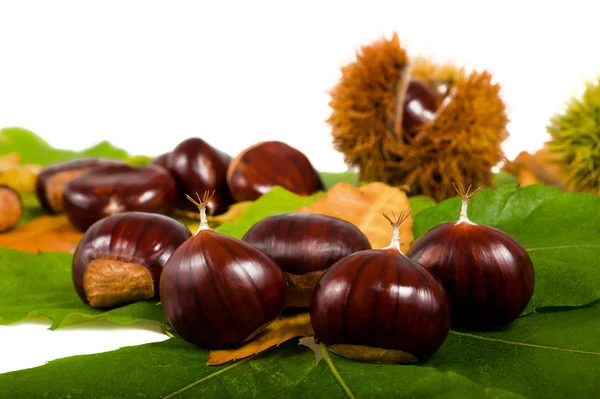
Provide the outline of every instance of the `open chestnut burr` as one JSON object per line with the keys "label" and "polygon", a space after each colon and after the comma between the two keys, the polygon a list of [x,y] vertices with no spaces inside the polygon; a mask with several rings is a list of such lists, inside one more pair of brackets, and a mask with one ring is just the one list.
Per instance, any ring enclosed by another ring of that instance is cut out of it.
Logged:
{"label": "open chestnut burr", "polygon": [[324,185],[318,173],[305,155],[296,149],[284,143],[276,141],[268,141],[259,143],[244,150],[235,158],[231,162],[227,171],[227,183],[233,199],[237,202],[255,200],[275,186],[280,186],[299,195],[308,195],[324,189]]}
{"label": "open chestnut burr", "polygon": [[470,221],[467,215],[467,207],[470,199],[479,189],[469,194],[470,187],[466,189],[461,183],[455,188],[462,199],[462,205],[459,221],[444,223],[429,230],[413,244],[407,254],[412,259],[422,265],[443,283],[451,298],[453,310],[452,324],[457,327],[484,329],[502,327],[516,319],[526,307],[533,294],[535,277],[533,265],[526,249],[507,233],[488,226],[476,224]]}
{"label": "open chestnut burr", "polygon": [[200,138],[190,138],[182,142],[171,152],[163,155],[155,160],[156,164],[167,167],[175,179],[179,192],[176,208],[193,212],[196,207],[185,199],[186,193],[203,192],[209,190],[215,192],[207,208],[208,214],[213,215],[224,213],[233,202],[226,183],[226,175],[228,166],[231,160],[230,156],[216,149]]}
{"label": "open chestnut burr", "polygon": [[175,182],[167,170],[157,166],[136,167],[125,164],[100,167],[96,168],[68,182],[64,188],[64,205],[65,211],[71,223],[77,228],[84,231],[97,221],[107,216],[128,211],[135,211],[164,214],[168,215],[172,212],[177,193]]}
{"label": "open chestnut burr", "polygon": [[191,236],[189,229],[181,223],[171,218],[162,215],[139,212],[127,212],[107,217],[95,223],[87,230],[75,251],[72,263],[72,277],[75,288],[82,301],[94,307],[103,308],[114,307],[135,301],[153,298],[158,294],[160,277],[164,265],[176,249]]}
{"label": "open chestnut burr", "polygon": [[241,239],[250,244],[268,256],[284,271],[288,283],[289,291],[286,307],[306,307],[310,306],[311,297],[315,286],[324,273],[326,269],[339,260],[355,252],[372,248],[366,236],[353,224],[338,218],[317,214],[296,212],[273,215],[263,219],[251,227]]}
{"label": "open chestnut burr", "polygon": [[188,196],[189,200],[197,206],[201,215],[200,227],[196,233],[176,250],[165,265],[160,283],[160,296],[165,314],[176,332],[185,340],[209,348],[223,348],[237,345],[252,338],[265,329],[284,309],[287,293],[287,284],[282,271],[269,257],[245,242],[214,232],[209,228],[206,216],[206,208],[212,198],[206,191],[204,197],[196,201]]}
{"label": "open chestnut burr", "polygon": [[327,345],[331,351],[353,359],[385,363],[409,363],[425,359],[434,353],[443,343],[449,331],[451,316],[450,300],[442,284],[425,269],[401,253],[399,226],[409,213],[405,212],[393,220],[387,217],[394,229],[390,245],[382,249],[360,251],[341,259],[327,270],[316,286],[310,308],[310,318],[317,339]]}
{"label": "open chestnut burr", "polygon": [[64,208],[63,203],[63,193],[65,184],[77,177],[97,167],[113,165],[125,165],[121,161],[99,158],[83,158],[51,165],[41,170],[36,181],[36,193],[42,208],[47,212],[54,214],[62,212]]}
{"label": "open chestnut burr", "polygon": [[0,185],[0,233],[6,232],[14,228],[18,223],[22,217],[23,211],[21,196],[16,190],[6,185]]}

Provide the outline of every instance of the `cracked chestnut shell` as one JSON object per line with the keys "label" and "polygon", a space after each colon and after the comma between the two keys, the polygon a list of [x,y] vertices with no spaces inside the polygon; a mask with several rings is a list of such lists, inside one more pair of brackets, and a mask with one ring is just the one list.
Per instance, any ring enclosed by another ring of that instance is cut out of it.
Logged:
{"label": "cracked chestnut shell", "polygon": [[23,208],[21,196],[16,190],[6,185],[0,185],[0,233],[8,231],[12,229],[17,225],[21,218],[23,213]]}
{"label": "cracked chestnut shell", "polygon": [[64,188],[64,205],[65,211],[71,223],[83,232],[97,221],[107,216],[128,211],[135,211],[164,214],[168,215],[172,212],[177,193],[175,182],[167,170],[157,166],[136,167],[124,164],[96,168],[70,181]]}
{"label": "cracked chestnut shell", "polygon": [[408,132],[412,132],[417,128],[434,118],[438,104],[438,98],[435,91],[421,81],[412,79],[409,83],[404,99],[402,121],[402,129]]}
{"label": "cracked chestnut shell", "polygon": [[453,310],[452,325],[461,328],[489,329],[503,327],[517,318],[525,309],[533,294],[535,278],[533,264],[525,248],[507,233],[492,227],[473,223],[467,217],[467,203],[477,190],[470,195],[461,184],[457,190],[463,201],[459,221],[444,223],[433,228],[423,235],[412,245],[407,255],[427,269],[443,283],[451,298]]}
{"label": "cracked chestnut shell", "polygon": [[227,183],[234,200],[238,202],[255,200],[275,186],[280,186],[299,195],[309,195],[324,189],[324,183],[306,156],[296,149],[284,143],[276,141],[269,141],[256,144],[241,152],[230,164],[227,173]]}
{"label": "cracked chestnut shell", "polygon": [[72,264],[72,277],[75,288],[82,301],[94,307],[103,308],[114,307],[135,301],[153,298],[158,295],[160,278],[164,265],[176,249],[191,236],[189,229],[181,223],[171,218],[162,215],[139,212],[128,212],[107,217],[95,223],[87,230],[75,251]]}
{"label": "cracked chestnut shell", "polygon": [[451,316],[450,300],[442,284],[425,269],[400,251],[399,226],[407,215],[402,215],[393,222],[394,232],[391,244],[387,248],[361,251],[343,258],[328,269],[316,286],[310,308],[310,319],[317,339],[327,345],[331,351],[353,359],[385,363],[410,363],[425,359],[434,353],[443,343],[449,331]]}
{"label": "cracked chestnut shell", "polygon": [[195,206],[186,200],[186,194],[203,193],[208,190],[216,192],[208,205],[208,214],[213,215],[224,213],[233,202],[227,187],[226,178],[227,169],[231,159],[229,155],[216,149],[200,138],[190,138],[182,142],[170,153],[166,155],[164,159],[156,159],[157,164],[166,164],[177,184],[179,195],[176,205],[178,209],[189,211],[196,210]]}
{"label": "cracked chestnut shell", "polygon": [[314,288],[326,269],[339,260],[353,253],[372,248],[366,236],[353,224],[335,217],[317,214],[297,212],[274,215],[264,218],[249,229],[242,239],[270,257],[283,271],[286,277],[289,289],[287,307],[309,307]]}
{"label": "cracked chestnut shell", "polygon": [[124,165],[125,163],[114,160],[99,158],[83,158],[51,165],[41,170],[36,180],[36,193],[42,208],[47,212],[54,214],[63,212],[64,208],[63,203],[63,193],[65,184],[77,177],[97,167],[113,165]]}
{"label": "cracked chestnut shell", "polygon": [[205,209],[210,200],[210,196],[205,194],[204,199],[197,204],[201,211],[201,221],[199,229],[194,235],[178,248],[165,265],[160,283],[160,296],[165,314],[176,332],[186,341],[209,348],[223,348],[237,345],[254,337],[266,328],[284,309],[287,292],[287,284],[282,271],[269,257],[250,245],[240,240],[214,232],[208,226]]}

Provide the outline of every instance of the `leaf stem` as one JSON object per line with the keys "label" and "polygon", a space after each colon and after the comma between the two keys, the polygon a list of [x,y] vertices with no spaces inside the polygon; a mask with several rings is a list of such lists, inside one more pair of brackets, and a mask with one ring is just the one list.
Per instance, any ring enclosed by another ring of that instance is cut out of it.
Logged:
{"label": "leaf stem", "polygon": [[319,349],[323,357],[327,363],[330,369],[334,376],[345,392],[350,399],[356,399],[356,398],[344,381],[334,365],[327,349],[324,344],[321,343],[319,346]]}

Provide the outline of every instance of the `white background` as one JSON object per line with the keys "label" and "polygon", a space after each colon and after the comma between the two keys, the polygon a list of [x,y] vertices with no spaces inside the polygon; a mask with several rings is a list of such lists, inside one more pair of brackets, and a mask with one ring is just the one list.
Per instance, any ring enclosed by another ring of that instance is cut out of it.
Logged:
{"label": "white background", "polygon": [[[509,112],[511,137],[503,144],[509,159],[522,150],[537,150],[547,138],[545,128],[552,113],[560,111],[567,99],[582,92],[584,80],[600,75],[598,11],[595,1],[379,1],[227,2],[173,1],[0,1],[0,127],[19,126],[33,130],[55,146],[79,150],[105,139],[135,154],[156,155],[170,149],[186,137],[199,136],[232,155],[260,140],[274,139],[285,141],[305,152],[320,171],[344,171],[342,156],[332,150],[329,128],[324,121],[330,113],[327,91],[338,82],[340,67],[354,59],[356,48],[396,31],[411,55],[426,55],[438,61],[452,61],[467,68],[488,69],[500,83]],[[56,331],[47,331],[48,322],[38,321],[0,328],[0,372],[39,365],[52,358],[107,350],[166,337],[153,326],[115,328],[104,322]]]}

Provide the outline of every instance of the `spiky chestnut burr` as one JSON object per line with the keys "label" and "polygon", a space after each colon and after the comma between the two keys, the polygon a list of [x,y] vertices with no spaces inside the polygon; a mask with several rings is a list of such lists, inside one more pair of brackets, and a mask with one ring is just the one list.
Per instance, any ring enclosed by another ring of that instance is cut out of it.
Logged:
{"label": "spiky chestnut burr", "polygon": [[[491,185],[493,180],[492,168],[505,158],[500,144],[507,138],[505,106],[499,94],[500,88],[487,72],[472,72],[468,74],[461,69],[448,65],[436,65],[423,59],[410,60],[395,33],[391,40],[383,39],[361,49],[355,61],[343,67],[341,80],[330,92],[332,113],[327,122],[331,125],[334,147],[345,155],[345,161],[349,166],[358,168],[361,181],[381,181],[393,185],[408,187],[412,194],[423,194],[441,200],[453,195],[452,180],[468,180],[478,185]],[[416,107],[410,106],[416,84],[422,85],[417,97]],[[430,96],[435,93],[435,108]]]}
{"label": "spiky chestnut burr", "polygon": [[585,91],[581,97],[573,97],[568,104],[565,111],[552,117],[551,122],[547,129],[551,138],[546,144],[553,158],[554,163],[559,166],[559,172],[568,191],[579,192],[585,192],[600,195],[600,144],[600,94],[600,77],[594,82],[587,82]]}

